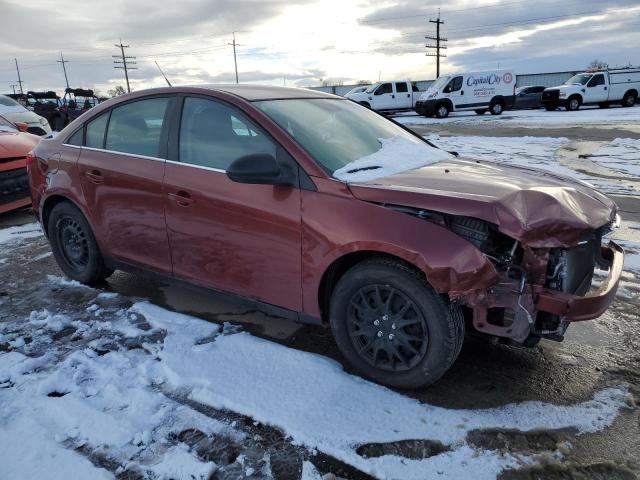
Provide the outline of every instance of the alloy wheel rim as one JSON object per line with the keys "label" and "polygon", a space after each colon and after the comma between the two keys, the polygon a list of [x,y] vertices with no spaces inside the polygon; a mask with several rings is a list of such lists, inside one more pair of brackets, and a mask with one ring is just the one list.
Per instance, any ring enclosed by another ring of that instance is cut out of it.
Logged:
{"label": "alloy wheel rim", "polygon": [[77,272],[82,271],[88,263],[89,257],[89,247],[86,235],[80,224],[75,219],[68,217],[64,217],[58,224],[57,232],[59,244],[61,247],[61,251],[65,261],[70,268]]}
{"label": "alloy wheel rim", "polygon": [[439,115],[443,117],[446,116],[448,111],[446,107],[442,106],[439,109]]}
{"label": "alloy wheel rim", "polygon": [[571,100],[570,105],[572,110],[573,110],[577,109],[578,103],[578,101],[574,99],[575,100]]}
{"label": "alloy wheel rim", "polygon": [[493,108],[494,113],[501,113],[502,109],[502,106],[499,104],[495,104]]}
{"label": "alloy wheel rim", "polygon": [[347,312],[347,327],[349,338],[358,355],[371,366],[387,371],[402,372],[412,369],[423,360],[427,352],[429,338],[425,317],[410,298],[402,292],[388,285],[368,285],[357,290],[350,300]]}

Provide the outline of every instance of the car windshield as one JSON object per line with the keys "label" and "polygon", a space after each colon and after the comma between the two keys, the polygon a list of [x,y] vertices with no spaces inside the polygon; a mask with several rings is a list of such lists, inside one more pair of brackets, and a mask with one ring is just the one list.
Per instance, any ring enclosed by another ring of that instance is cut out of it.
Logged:
{"label": "car windshield", "polygon": [[14,124],[4,118],[4,117],[0,116],[0,132],[14,132],[18,131],[18,130]]}
{"label": "car windshield", "polygon": [[288,100],[268,100],[254,103],[285,130],[321,165],[336,178],[346,181],[364,181],[423,166],[448,158],[448,153],[436,148],[392,122],[367,108],[350,101],[335,99],[292,99]]}
{"label": "car windshield", "polygon": [[589,74],[577,74],[572,77],[566,81],[565,82],[566,85],[577,84],[586,85],[586,84],[591,77],[593,75]]}
{"label": "car windshield", "polygon": [[451,76],[440,76],[429,88],[437,89],[438,90],[445,86],[449,80]]}
{"label": "car windshield", "polygon": [[4,95],[0,95],[0,106],[9,107],[20,107],[24,109],[24,108],[20,103],[13,99],[9,97]]}
{"label": "car windshield", "polygon": [[376,83],[368,87],[365,91],[367,93],[372,93],[380,84],[381,83]]}

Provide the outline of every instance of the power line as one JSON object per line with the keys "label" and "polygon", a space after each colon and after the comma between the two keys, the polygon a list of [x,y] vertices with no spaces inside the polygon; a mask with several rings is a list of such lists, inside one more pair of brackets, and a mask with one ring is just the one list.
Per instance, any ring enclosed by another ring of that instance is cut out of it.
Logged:
{"label": "power line", "polygon": [[124,49],[126,48],[130,48],[130,45],[123,45],[121,39],[119,44],[115,44],[115,46],[120,48],[121,52],[121,56],[114,55],[113,58],[121,58],[121,60],[114,60],[113,63],[116,64],[114,68],[124,70],[127,87],[127,92],[130,93],[131,92],[130,87],[128,74],[128,70],[138,69],[135,67],[130,67],[129,64],[136,64],[135,60],[136,56],[125,56]]}

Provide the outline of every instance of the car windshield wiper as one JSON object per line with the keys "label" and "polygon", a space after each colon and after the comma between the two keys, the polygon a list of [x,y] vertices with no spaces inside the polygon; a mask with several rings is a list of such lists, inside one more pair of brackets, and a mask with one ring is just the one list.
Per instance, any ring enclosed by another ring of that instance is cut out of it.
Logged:
{"label": "car windshield wiper", "polygon": [[380,166],[368,166],[364,167],[361,167],[346,171],[350,174],[353,173],[355,173],[361,171],[373,170],[383,168]]}

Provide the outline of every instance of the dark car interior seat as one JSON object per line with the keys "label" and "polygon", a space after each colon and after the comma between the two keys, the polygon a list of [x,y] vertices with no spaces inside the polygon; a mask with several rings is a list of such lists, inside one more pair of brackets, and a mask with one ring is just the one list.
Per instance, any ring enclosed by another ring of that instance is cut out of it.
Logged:
{"label": "dark car interior seat", "polygon": [[132,115],[123,115],[119,117],[111,119],[107,136],[106,149],[130,153],[152,157],[158,157],[159,153],[159,144],[160,128],[154,129],[150,129],[143,117]]}

